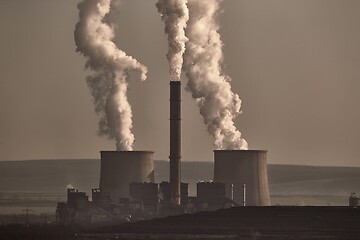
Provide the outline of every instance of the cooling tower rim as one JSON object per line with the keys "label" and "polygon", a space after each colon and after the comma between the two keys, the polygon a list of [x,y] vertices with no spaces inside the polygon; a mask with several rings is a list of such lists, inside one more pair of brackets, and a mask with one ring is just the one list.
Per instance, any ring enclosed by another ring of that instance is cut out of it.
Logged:
{"label": "cooling tower rim", "polygon": [[156,153],[153,151],[141,150],[139,151],[100,151],[100,153]]}
{"label": "cooling tower rim", "polygon": [[214,154],[215,153],[225,152],[223,153],[228,152],[244,152],[257,153],[261,152],[265,153],[269,151],[267,150],[214,150]]}

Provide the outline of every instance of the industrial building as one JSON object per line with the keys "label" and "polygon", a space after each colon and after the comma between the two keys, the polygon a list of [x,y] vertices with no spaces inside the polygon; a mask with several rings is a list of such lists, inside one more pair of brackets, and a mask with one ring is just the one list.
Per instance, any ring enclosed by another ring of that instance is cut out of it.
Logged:
{"label": "industrial building", "polygon": [[159,184],[155,183],[138,183],[134,182],[130,184],[129,189],[130,200],[133,201],[139,201],[140,207],[141,205],[141,210],[142,212],[146,212],[148,214],[155,214],[158,212],[159,202]]}
{"label": "industrial building", "polygon": [[197,190],[196,205],[198,210],[205,211],[213,211],[224,208],[229,207],[236,205],[233,201],[233,199],[226,196],[226,185],[225,183],[213,182],[201,182],[197,183]]}
{"label": "industrial building", "polygon": [[99,189],[92,189],[92,200],[91,202],[85,192],[80,192],[74,189],[68,189],[66,202],[59,202],[56,211],[56,217],[58,222],[64,224],[105,224],[111,222],[119,222],[134,221],[158,217],[164,217],[170,215],[175,215],[200,211],[210,211],[225,208],[227,203],[229,207],[234,206],[232,200],[225,197],[225,184],[221,183],[205,182],[198,183],[198,197],[188,197],[188,184],[181,182],[181,204],[174,206],[170,197],[170,182],[153,183],[149,182],[141,183],[133,182],[129,184],[129,198],[119,198],[117,202],[113,202],[109,193],[103,192]]}
{"label": "industrial building", "polygon": [[[163,182],[165,181],[161,182],[159,186],[160,186],[161,198],[162,198],[161,201],[163,204],[170,204],[171,202],[171,196],[170,183],[168,182]],[[185,183],[181,182],[180,185],[180,204],[181,206],[185,206],[187,205],[189,201],[188,190],[188,183]]]}
{"label": "industrial building", "polygon": [[56,213],[58,221],[66,224],[75,222],[80,223],[93,223],[120,222],[187,213],[192,213],[198,211],[210,211],[235,206],[270,206],[270,198],[267,175],[267,151],[253,150],[214,150],[214,177],[212,182],[198,182],[197,187],[197,196],[188,196],[188,184],[181,182],[181,81],[170,81],[170,152],[169,156],[170,162],[170,175],[169,182],[155,183],[154,175],[154,151],[101,151],[101,164],[99,188],[92,189],[92,202],[85,193],[72,189],[68,190],[67,202],[58,204]]}
{"label": "industrial building", "polygon": [[349,199],[349,206],[352,207],[359,207],[360,205],[359,206],[360,202],[360,198],[355,194],[357,193],[351,193]]}

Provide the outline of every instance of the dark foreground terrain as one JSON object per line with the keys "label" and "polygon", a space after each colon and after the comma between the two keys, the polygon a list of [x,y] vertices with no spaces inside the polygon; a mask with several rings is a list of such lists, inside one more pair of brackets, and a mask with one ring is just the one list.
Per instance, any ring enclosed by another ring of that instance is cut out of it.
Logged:
{"label": "dark foreground terrain", "polygon": [[20,227],[18,230],[15,225],[11,228],[1,227],[0,232],[3,239],[78,239],[82,240],[101,239],[143,240],[148,239],[174,239],[178,240],[183,239],[230,239],[245,240],[249,239],[270,240],[324,239],[335,240],[360,239],[360,208],[338,207],[241,207],[221,210],[214,212],[203,212],[190,215],[175,216],[147,221],[102,227],[88,227],[84,229],[77,229],[61,228],[54,226],[33,227],[33,233],[32,228]]}

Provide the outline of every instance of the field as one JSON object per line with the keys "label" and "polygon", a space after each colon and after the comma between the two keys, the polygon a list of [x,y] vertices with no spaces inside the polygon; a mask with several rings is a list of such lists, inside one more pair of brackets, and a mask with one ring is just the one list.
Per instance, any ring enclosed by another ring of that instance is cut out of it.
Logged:
{"label": "field", "polygon": [[360,208],[340,207],[278,207],[241,207],[224,209],[213,212],[202,212],[136,222],[99,226],[66,226],[51,224],[43,224],[22,225],[16,224],[4,226],[0,225],[1,239],[7,240],[18,239],[70,240],[74,239],[83,240],[105,239],[140,240],[211,240],[222,240],[226,239],[241,240],[255,239],[260,240],[287,240],[291,239],[312,240],[358,240],[360,235]]}

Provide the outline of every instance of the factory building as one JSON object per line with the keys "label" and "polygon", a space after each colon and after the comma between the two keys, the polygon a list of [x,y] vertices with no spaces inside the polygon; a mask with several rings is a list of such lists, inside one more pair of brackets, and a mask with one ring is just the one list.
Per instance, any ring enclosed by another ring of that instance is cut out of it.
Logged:
{"label": "factory building", "polygon": [[[160,201],[163,203],[170,203],[171,201],[171,196],[170,183],[168,182],[164,182],[164,181],[160,183],[160,192],[162,200]],[[180,196],[181,202],[181,206],[185,206],[187,205],[189,200],[188,191],[188,183],[185,183],[181,182],[180,186],[181,198]]]}
{"label": "factory building", "polygon": [[360,200],[358,196],[356,196],[356,193],[351,193],[349,199],[349,206],[352,207],[359,207]]}
{"label": "factory building", "polygon": [[197,205],[197,208],[202,210],[213,211],[220,209],[225,208],[225,205],[232,202],[232,199],[228,199],[226,195],[226,184],[224,183],[212,182],[201,182],[197,183],[197,197],[196,201]]}
{"label": "factory building", "polygon": [[103,201],[110,198],[104,196],[99,189],[92,189],[92,195],[93,201],[89,201],[89,197],[87,196],[85,192],[80,192],[77,190],[71,188],[67,190],[67,202],[60,202],[57,204],[56,215],[56,219],[59,224],[69,225],[70,224],[81,224],[85,225],[90,224],[108,224],[111,222],[115,222],[119,223],[129,221],[128,216],[124,213],[119,214],[119,205],[108,204],[108,201]]}
{"label": "factory building", "polygon": [[[153,152],[138,151],[134,152],[101,152],[101,167],[100,188],[92,188],[92,202],[89,198],[84,192],[80,192],[74,189],[68,189],[67,202],[58,204],[56,214],[58,222],[68,224],[76,223],[87,224],[100,224],[119,223],[186,213],[193,213],[199,211],[211,211],[234,206],[270,206],[270,199],[267,179],[266,158],[266,151],[215,151],[214,182],[197,182],[197,196],[189,197],[188,192],[188,184],[180,182],[180,205],[174,202],[172,184],[168,182],[154,183],[154,174]],[[359,201],[357,197],[357,206]]]}
{"label": "factory building", "polygon": [[234,206],[233,201],[227,198],[225,192],[225,183],[203,182],[197,183],[197,197],[188,197],[188,183],[181,183],[181,206],[174,206],[171,200],[171,186],[169,182],[154,183],[148,182],[143,183],[133,182],[128,186],[129,192],[129,198],[119,198],[118,202],[114,203],[109,194],[98,189],[92,189],[92,201],[89,201],[89,197],[83,192],[73,189],[68,189],[67,201],[58,203],[56,214],[58,222],[64,224],[106,224],[115,222],[119,223],[172,215],[176,215],[186,213],[192,213],[200,211],[211,211],[227,207]]}
{"label": "factory building", "polygon": [[89,213],[90,205],[89,199],[85,192],[79,192],[78,190],[72,189],[67,189],[67,201],[66,203],[60,202],[57,207],[56,214],[56,218],[58,222],[65,223],[85,222],[87,221],[87,217]]}
{"label": "factory building", "polygon": [[89,199],[85,192],[79,192],[78,190],[72,189],[68,189],[67,192],[67,202],[69,206],[70,207],[77,210],[78,211],[87,211],[89,207]]}
{"label": "factory building", "polygon": [[110,193],[103,192],[102,193],[100,189],[96,188],[94,189],[92,189],[92,202],[96,205],[104,209],[109,209],[111,206],[112,200],[110,196]]}
{"label": "factory building", "polygon": [[149,214],[155,214],[158,212],[159,198],[159,184],[155,183],[138,183],[134,182],[129,184],[129,189],[130,201],[136,201],[140,204],[141,210],[141,211],[146,213]]}
{"label": "factory building", "polygon": [[74,209],[70,208],[68,204],[64,202],[59,202],[58,201],[55,216],[56,214],[56,222],[60,224],[70,224],[74,223],[75,211]]}

